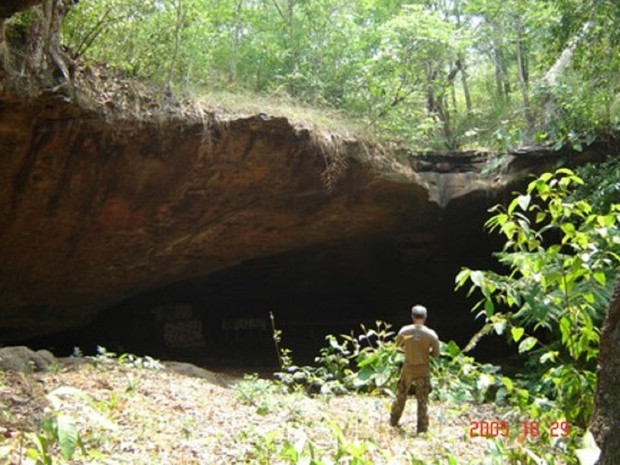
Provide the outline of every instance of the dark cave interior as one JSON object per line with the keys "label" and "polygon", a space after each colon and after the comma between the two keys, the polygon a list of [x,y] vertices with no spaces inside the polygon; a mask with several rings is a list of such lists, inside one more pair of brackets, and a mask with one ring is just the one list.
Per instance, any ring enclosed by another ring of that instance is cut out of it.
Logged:
{"label": "dark cave interior", "polygon": [[[160,359],[186,361],[211,369],[243,368],[247,371],[276,370],[277,362],[270,313],[274,314],[276,328],[282,331],[281,347],[290,348],[295,364],[311,364],[325,342],[326,334],[362,334],[361,325],[373,329],[377,320],[389,323],[395,331],[409,321],[409,309],[416,303],[424,304],[429,310],[428,325],[437,331],[443,341],[455,340],[462,348],[482,324],[470,311],[476,299],[466,297],[466,290],[454,291],[454,278],[463,266],[484,269],[494,266],[492,253],[502,245],[480,228],[474,226],[385,236],[317,247],[248,261],[206,276],[181,281],[137,295],[102,313],[89,326],[26,342],[30,347],[50,349],[58,355],[70,355],[76,346],[85,354],[94,354],[98,345],[111,352],[153,356]],[[502,338],[483,338],[474,355],[485,361],[499,361],[506,350]]]}

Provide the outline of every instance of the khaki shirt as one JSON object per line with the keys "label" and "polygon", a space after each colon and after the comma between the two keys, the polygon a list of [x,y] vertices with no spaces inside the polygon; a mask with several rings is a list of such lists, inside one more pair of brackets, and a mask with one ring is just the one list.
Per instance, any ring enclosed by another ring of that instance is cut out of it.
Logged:
{"label": "khaki shirt", "polygon": [[440,352],[439,345],[439,340],[436,332],[422,324],[412,324],[402,327],[397,336],[396,341],[397,346],[403,350],[405,354],[405,361],[408,371],[410,371],[417,377],[425,377],[429,375],[429,355],[438,356]]}

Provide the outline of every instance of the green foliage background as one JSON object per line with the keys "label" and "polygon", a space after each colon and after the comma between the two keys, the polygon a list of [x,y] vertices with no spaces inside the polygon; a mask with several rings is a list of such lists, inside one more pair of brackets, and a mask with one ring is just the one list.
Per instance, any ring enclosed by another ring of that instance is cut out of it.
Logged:
{"label": "green foliage background", "polygon": [[[620,7],[612,0],[452,0],[83,0],[71,10],[64,24],[63,41],[74,57],[100,62],[148,80],[178,94],[194,95],[224,90],[295,99],[305,104],[339,110],[349,117],[360,120],[382,137],[415,147],[450,149],[478,145],[507,147],[530,142],[569,143],[578,148],[617,127],[619,117]],[[552,79],[549,74],[560,57],[567,58]]]}

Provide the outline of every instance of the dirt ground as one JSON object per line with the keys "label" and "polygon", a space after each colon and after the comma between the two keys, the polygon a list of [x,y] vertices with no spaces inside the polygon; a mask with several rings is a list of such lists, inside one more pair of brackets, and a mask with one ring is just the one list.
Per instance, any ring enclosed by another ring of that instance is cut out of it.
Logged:
{"label": "dirt ground", "polygon": [[60,412],[74,421],[85,446],[69,461],[60,458],[57,445],[49,449],[55,463],[94,464],[235,464],[310,463],[311,454],[322,463],[398,464],[413,463],[449,463],[450,454],[461,463],[481,463],[493,441],[485,438],[469,438],[471,420],[492,420],[494,413],[490,406],[431,404],[431,430],[423,436],[415,435],[415,401],[409,401],[399,428],[389,427],[388,421],[391,399],[387,396],[346,396],[310,397],[302,393],[285,394],[280,392],[271,384],[257,378],[227,387],[231,380],[224,377],[222,382],[164,371],[139,368],[111,363],[94,365],[87,363],[46,373],[0,373],[0,463],[15,464],[35,463],[27,454],[28,449],[35,449],[34,432],[40,432],[40,421],[47,416]]}

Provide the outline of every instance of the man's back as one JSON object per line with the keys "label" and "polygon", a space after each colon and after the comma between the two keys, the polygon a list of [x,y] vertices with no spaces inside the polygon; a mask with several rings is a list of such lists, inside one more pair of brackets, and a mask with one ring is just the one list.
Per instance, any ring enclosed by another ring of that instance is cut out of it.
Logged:
{"label": "man's back", "polygon": [[418,376],[427,376],[429,371],[429,359],[430,355],[439,356],[439,344],[437,334],[431,329],[421,324],[413,324],[405,326],[399,331],[396,342],[399,347],[403,348],[405,355],[405,363],[412,366]]}

